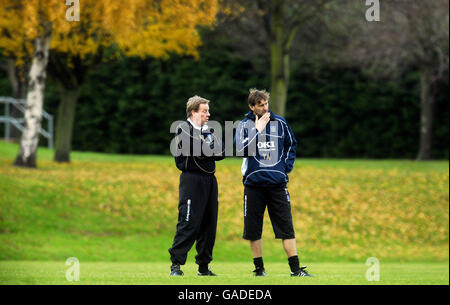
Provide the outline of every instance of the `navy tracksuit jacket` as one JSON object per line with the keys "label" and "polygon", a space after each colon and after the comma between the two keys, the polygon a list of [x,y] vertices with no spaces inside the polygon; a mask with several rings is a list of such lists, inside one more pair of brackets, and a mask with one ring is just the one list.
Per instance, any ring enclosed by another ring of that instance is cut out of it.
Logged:
{"label": "navy tracksuit jacket", "polygon": [[216,177],[214,176],[215,170],[215,162],[224,159],[223,153],[218,156],[206,156],[202,153],[198,156],[192,152],[195,145],[201,145],[205,143],[212,148],[216,145],[223,147],[223,143],[216,143],[214,135],[203,129],[201,131],[194,128],[190,122],[185,122],[178,127],[177,134],[179,139],[178,148],[181,149],[183,144],[189,145],[189,149],[175,158],[176,167],[181,171],[179,188],[178,221],[176,228],[176,232],[172,246],[169,250],[172,263],[184,265],[187,258],[187,254],[195,242],[197,252],[196,259],[196,263],[200,265],[205,265],[209,264],[213,257],[213,249],[215,241],[216,233],[218,210],[218,189]]}
{"label": "navy tracksuit jacket", "polygon": [[292,170],[294,165],[296,153],[297,141],[292,130],[283,117],[276,115],[270,111],[270,120],[263,132],[260,134],[255,127],[255,115],[251,110],[237,127],[235,138],[236,154],[244,157],[242,166],[243,184],[247,186],[256,186],[261,187],[279,185],[284,184],[288,182],[288,175]]}

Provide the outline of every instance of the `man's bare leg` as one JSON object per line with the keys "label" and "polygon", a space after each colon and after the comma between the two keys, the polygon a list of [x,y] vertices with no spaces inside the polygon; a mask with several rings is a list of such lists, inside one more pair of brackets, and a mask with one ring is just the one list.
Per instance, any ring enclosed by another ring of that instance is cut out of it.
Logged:
{"label": "man's bare leg", "polygon": [[297,249],[296,244],[296,240],[295,238],[293,239],[286,239],[282,240],[284,249],[288,257],[297,256]]}
{"label": "man's bare leg", "polygon": [[254,258],[262,257],[262,241],[260,238],[259,240],[251,241],[250,240],[250,245],[253,257]]}
{"label": "man's bare leg", "polygon": [[255,271],[254,269],[255,276],[266,276],[265,272],[263,260],[262,255],[262,241],[261,239],[253,241],[250,241],[250,245],[253,257],[253,262],[255,266]]}

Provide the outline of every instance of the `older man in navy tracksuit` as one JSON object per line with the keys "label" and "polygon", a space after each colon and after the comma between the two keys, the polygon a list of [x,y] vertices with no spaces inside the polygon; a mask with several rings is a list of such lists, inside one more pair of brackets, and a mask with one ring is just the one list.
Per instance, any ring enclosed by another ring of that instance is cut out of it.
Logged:
{"label": "older man in navy tracksuit", "polygon": [[270,96],[268,92],[261,90],[251,89],[248,99],[250,111],[237,127],[235,139],[237,155],[244,157],[241,170],[243,175],[244,193],[244,231],[243,238],[250,241],[255,267],[254,272],[256,276],[265,276],[265,270],[262,257],[262,243],[261,239],[264,213],[267,206],[276,239],[282,239],[284,249],[287,255],[292,276],[312,276],[306,271],[306,267],[300,267],[297,253],[295,235],[292,218],[290,200],[287,184],[289,180],[288,173],[292,171],[295,160],[297,143],[292,130],[284,118],[271,112],[268,105]]}
{"label": "older man in navy tracksuit", "polygon": [[[223,145],[210,130],[206,124],[209,119],[209,101],[199,96],[195,96],[189,99],[186,107],[187,121],[177,126],[177,146],[180,150],[180,154],[175,157],[175,162],[178,169],[182,171],[180,176],[178,214],[178,221],[172,246],[169,250],[170,256],[172,262],[170,276],[180,276],[184,274],[180,266],[185,264],[189,251],[195,242],[197,251],[196,262],[199,266],[198,271],[198,276],[217,276],[207,267],[213,258],[213,249],[215,242],[218,211],[218,187],[215,175],[215,162],[224,159],[222,149]],[[219,154],[207,154],[202,150],[206,147],[212,149],[219,148]],[[195,148],[201,148],[197,153]]]}

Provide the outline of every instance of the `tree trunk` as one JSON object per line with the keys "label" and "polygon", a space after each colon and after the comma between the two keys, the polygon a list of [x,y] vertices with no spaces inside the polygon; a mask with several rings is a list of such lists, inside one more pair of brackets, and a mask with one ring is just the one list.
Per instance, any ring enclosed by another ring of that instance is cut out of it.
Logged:
{"label": "tree trunk", "polygon": [[12,58],[8,58],[7,64],[8,70],[8,77],[10,81],[13,93],[13,97],[16,99],[24,99],[25,97],[25,81],[23,77],[23,72],[24,68],[16,66],[16,60]]}
{"label": "tree trunk", "polygon": [[421,108],[421,114],[420,137],[420,146],[419,151],[417,156],[417,160],[427,160],[431,159],[432,135],[432,130],[434,111],[434,104],[435,100],[431,89],[432,85],[431,78],[431,74],[426,70],[421,72],[420,80]]}
{"label": "tree trunk", "polygon": [[[9,58],[7,62],[8,74],[12,89],[13,92],[12,96],[16,99],[21,100],[25,99],[26,89],[26,82],[24,76],[24,70],[25,70],[24,66],[20,67],[17,66],[15,59]],[[14,127],[10,129],[10,141],[18,143],[21,137],[21,131],[13,125],[11,126]],[[16,119],[22,119],[24,115],[20,110],[13,106],[10,111],[10,116]]]}
{"label": "tree trunk", "polygon": [[61,83],[60,86],[60,100],[56,125],[55,133],[55,148],[54,161],[59,162],[70,162],[70,157],[71,145],[74,121],[76,104],[80,93],[80,88],[69,89],[65,88]]}
{"label": "tree trunk", "polygon": [[42,113],[46,78],[46,69],[48,61],[50,42],[50,30],[46,29],[43,34],[35,39],[35,51],[33,55],[31,68],[29,74],[29,78],[26,110],[24,116],[25,120],[25,124],[21,139],[19,152],[14,164],[17,166],[29,167],[36,168],[36,156],[39,139],[39,133],[41,126]]}
{"label": "tree trunk", "polygon": [[286,50],[285,45],[285,29],[283,24],[282,1],[276,0],[272,1],[273,10],[271,13],[271,26],[270,41],[271,87],[271,103],[270,107],[279,115],[284,116],[285,114],[287,95],[288,90],[290,62],[289,54],[289,50]]}

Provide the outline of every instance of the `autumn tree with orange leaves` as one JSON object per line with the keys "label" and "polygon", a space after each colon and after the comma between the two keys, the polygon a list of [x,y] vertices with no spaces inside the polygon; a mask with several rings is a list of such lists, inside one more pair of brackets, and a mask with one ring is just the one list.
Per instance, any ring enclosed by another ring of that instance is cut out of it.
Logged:
{"label": "autumn tree with orange leaves", "polygon": [[36,153],[38,145],[46,77],[47,70],[57,80],[61,98],[56,125],[55,162],[69,162],[73,121],[80,88],[89,70],[103,58],[105,49],[112,47],[119,53],[128,56],[164,58],[174,53],[197,56],[196,49],[202,42],[197,31],[197,25],[213,25],[219,7],[218,0],[159,0],[155,1],[137,0],[126,1],[102,0],[66,1],[56,0],[0,0],[0,49],[5,56],[14,58],[17,65],[23,65],[30,57],[31,65],[28,75],[28,91],[26,96],[27,104],[25,115],[25,128],[22,134],[19,153],[14,164],[18,166],[36,167]]}

